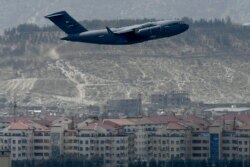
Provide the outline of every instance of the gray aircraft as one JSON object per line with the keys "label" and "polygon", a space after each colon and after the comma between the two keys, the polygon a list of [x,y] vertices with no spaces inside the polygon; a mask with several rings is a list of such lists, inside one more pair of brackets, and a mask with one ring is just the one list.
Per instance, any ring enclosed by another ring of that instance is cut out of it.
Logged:
{"label": "gray aircraft", "polygon": [[54,13],[44,17],[49,19],[67,34],[69,36],[60,39],[63,40],[77,42],[81,42],[98,44],[113,45],[126,45],[133,44],[156,39],[174,36],[184,32],[189,29],[189,25],[181,21],[164,21],[150,22],[142,24],[129,26],[120,28],[112,28],[106,27],[106,29],[97,30],[93,30],[89,31],[80,24],[75,20],[65,11]]}

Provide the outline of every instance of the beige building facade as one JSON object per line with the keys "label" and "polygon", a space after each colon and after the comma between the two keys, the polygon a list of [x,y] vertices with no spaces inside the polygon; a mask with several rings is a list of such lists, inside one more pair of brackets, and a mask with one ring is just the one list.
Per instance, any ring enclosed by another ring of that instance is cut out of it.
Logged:
{"label": "beige building facade", "polygon": [[129,119],[108,119],[90,122],[83,124],[77,128],[72,128],[72,121],[64,119],[60,119],[56,121],[49,127],[45,127],[34,122],[14,122],[0,132],[0,149],[10,151],[10,156],[11,160],[39,160],[48,159],[52,157],[68,156],[101,161],[105,167],[127,167],[130,162],[134,162],[139,160],[143,162],[149,162],[153,159],[159,162],[174,159],[181,159],[206,160],[210,159],[214,161],[221,159],[250,159],[250,117],[244,116],[242,119],[233,117],[225,117],[209,122],[196,116],[162,116],[160,117],[148,117]]}
{"label": "beige building facade", "polygon": [[0,149],[0,159],[1,167],[11,167],[11,164],[10,151],[1,151]]}

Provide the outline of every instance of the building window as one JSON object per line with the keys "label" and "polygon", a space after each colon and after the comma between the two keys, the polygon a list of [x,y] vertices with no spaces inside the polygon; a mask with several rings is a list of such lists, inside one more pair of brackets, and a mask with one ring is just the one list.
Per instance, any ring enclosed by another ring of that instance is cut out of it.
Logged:
{"label": "building window", "polygon": [[197,144],[201,143],[201,140],[192,140],[192,143]]}
{"label": "building window", "polygon": [[203,143],[206,144],[208,143],[208,140],[203,140]]}
{"label": "building window", "polygon": [[230,150],[230,147],[224,147],[221,149],[226,150]]}
{"label": "building window", "polygon": [[203,150],[208,150],[208,147],[203,147]]}
{"label": "building window", "polygon": [[43,156],[43,153],[34,153],[34,156]]}
{"label": "building window", "polygon": [[181,150],[184,151],[187,149],[185,147],[181,147]]}
{"label": "building window", "polygon": [[223,140],[222,143],[225,144],[230,144],[230,141],[228,140]]}
{"label": "building window", "polygon": [[192,154],[193,157],[201,157],[201,154],[193,153],[195,154]]}
{"label": "building window", "polygon": [[202,150],[201,147],[192,147],[193,150]]}
{"label": "building window", "polygon": [[237,140],[233,140],[232,143],[234,144],[238,144],[238,141]]}

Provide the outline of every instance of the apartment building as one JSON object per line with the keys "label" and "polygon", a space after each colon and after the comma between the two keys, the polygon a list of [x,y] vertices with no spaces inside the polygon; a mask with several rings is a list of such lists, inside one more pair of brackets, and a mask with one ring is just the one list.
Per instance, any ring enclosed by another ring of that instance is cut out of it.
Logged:
{"label": "apartment building", "polygon": [[150,155],[150,159],[154,159],[157,161],[166,161],[166,159],[171,159],[175,158],[188,159],[190,158],[190,148],[191,134],[190,136],[191,129],[179,123],[174,122],[170,122],[165,126],[160,129],[154,134],[151,136],[150,141],[149,149]]}
{"label": "apartment building", "polygon": [[50,149],[51,151],[50,142],[50,136],[49,129],[33,122],[31,121],[25,122],[17,121],[19,122],[14,122],[10,124],[7,128],[3,129],[0,134],[0,143],[2,147],[2,149],[11,151],[11,159],[14,160],[19,160],[44,159],[48,159],[50,156]]}
{"label": "apartment building", "polygon": [[246,159],[250,158],[250,115],[228,115],[213,121],[208,121],[196,116],[156,116],[126,119],[114,119],[94,120],[80,124],[76,129],[70,120],[66,118],[61,118],[52,122],[49,128],[38,124],[32,121],[20,121],[14,122],[0,132],[0,149],[11,151],[11,160],[29,160],[33,159],[38,160],[54,157],[66,156],[97,160],[101,162],[108,167],[126,167],[131,162],[139,160],[145,162],[149,162],[153,159],[159,162],[177,158],[180,159],[206,160],[210,159],[214,161],[221,159]]}
{"label": "apartment building", "polygon": [[129,161],[133,161],[137,160],[146,161],[146,162],[150,161],[150,157],[148,149],[149,149],[149,145],[150,137],[163,125],[154,122],[147,118],[139,118],[137,119],[110,119],[104,120],[106,124],[116,127],[120,127],[120,128],[124,129],[124,131],[129,137],[129,153]]}
{"label": "apartment building", "polygon": [[81,127],[77,130],[70,130],[64,131],[64,155],[72,156],[72,155],[80,157],[87,159],[96,159],[101,160],[104,166],[111,167],[124,167],[128,165],[128,135],[126,135],[122,129],[116,128],[103,123],[102,121],[98,121],[100,122],[90,123],[83,127]]}
{"label": "apartment building", "polygon": [[33,158],[39,160],[45,159],[49,159],[51,156],[51,145],[50,132],[47,128],[45,129],[37,129],[33,131],[33,140],[32,138],[33,146]]}

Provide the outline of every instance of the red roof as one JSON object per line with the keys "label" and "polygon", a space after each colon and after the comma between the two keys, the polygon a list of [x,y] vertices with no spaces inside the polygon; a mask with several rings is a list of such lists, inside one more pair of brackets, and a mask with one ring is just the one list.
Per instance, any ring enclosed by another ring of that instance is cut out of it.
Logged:
{"label": "red roof", "polygon": [[48,131],[50,130],[46,127],[31,121],[24,122],[22,121],[17,121],[19,122],[15,122],[11,123],[9,127],[7,128],[10,130],[28,130],[43,131]]}
{"label": "red roof", "polygon": [[241,120],[240,121],[245,123],[246,124],[250,124],[250,115],[248,114],[241,114],[243,115],[238,115],[237,118],[237,120]]}
{"label": "red roof", "polygon": [[250,124],[250,115],[248,114],[240,114],[242,115],[234,114],[226,114],[228,115],[221,116],[221,117],[217,119],[212,122],[213,125],[223,125],[225,121],[232,121],[236,120],[241,122],[245,124]]}
{"label": "red roof", "polygon": [[186,127],[185,126],[180,124],[176,122],[171,122],[167,124],[166,128],[169,130],[184,130],[188,128]]}
{"label": "red roof", "polygon": [[155,115],[156,116],[152,116],[148,117],[148,119],[156,123],[162,123],[177,122],[181,120],[177,117],[175,116],[165,116],[167,115],[163,116]]}
{"label": "red roof", "polygon": [[138,118],[130,119],[128,120],[132,122],[136,125],[141,125],[150,124],[154,124],[156,123],[152,121],[147,117],[142,117],[144,118]]}
{"label": "red roof", "polygon": [[28,130],[29,128],[29,126],[24,123],[20,121],[12,123],[11,123],[8,129],[11,130]]}
{"label": "red roof", "polygon": [[244,126],[237,128],[240,130],[250,130],[250,125],[246,125]]}
{"label": "red roof", "polygon": [[105,119],[104,122],[114,126],[114,125],[121,126],[131,125],[135,125],[135,123],[129,119]]}

